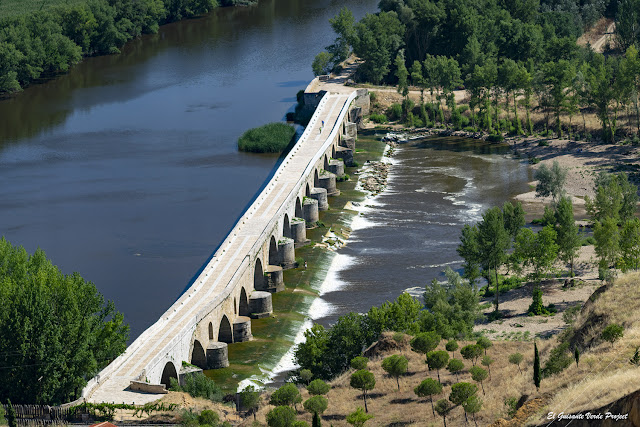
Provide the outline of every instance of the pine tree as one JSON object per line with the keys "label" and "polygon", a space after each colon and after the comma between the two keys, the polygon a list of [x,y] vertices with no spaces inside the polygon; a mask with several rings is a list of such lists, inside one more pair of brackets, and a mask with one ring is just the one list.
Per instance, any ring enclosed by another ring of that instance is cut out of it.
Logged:
{"label": "pine tree", "polygon": [[536,343],[534,343],[534,360],[533,377],[534,383],[537,389],[538,391],[540,387],[541,378],[540,361],[539,354]]}

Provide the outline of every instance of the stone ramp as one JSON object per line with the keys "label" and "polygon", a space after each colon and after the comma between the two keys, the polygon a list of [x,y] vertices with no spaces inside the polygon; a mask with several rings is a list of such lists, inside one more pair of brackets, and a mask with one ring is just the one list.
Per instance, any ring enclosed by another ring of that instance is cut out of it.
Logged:
{"label": "stone ramp", "polygon": [[[262,236],[263,232],[299,182],[309,164],[323,146],[335,125],[341,112],[351,93],[341,93],[325,94],[327,100],[317,112],[319,119],[312,124],[307,138],[294,148],[296,152],[283,167],[282,173],[267,185],[268,197],[261,201],[257,199],[240,220],[246,222],[238,229],[234,228],[201,275],[194,283],[161,317],[158,321],[139,336],[127,349],[124,354],[117,359],[103,372],[108,371],[89,395],[87,400],[94,402],[106,402],[144,404],[162,397],[164,394],[148,394],[127,390],[130,381],[138,378],[146,368],[153,365],[158,357],[164,355],[183,338],[191,339],[195,324],[194,320],[199,312],[205,309],[218,296],[229,291],[227,287],[241,267],[249,252]],[[326,126],[321,129],[322,120]],[[181,361],[177,361],[178,369]]]}

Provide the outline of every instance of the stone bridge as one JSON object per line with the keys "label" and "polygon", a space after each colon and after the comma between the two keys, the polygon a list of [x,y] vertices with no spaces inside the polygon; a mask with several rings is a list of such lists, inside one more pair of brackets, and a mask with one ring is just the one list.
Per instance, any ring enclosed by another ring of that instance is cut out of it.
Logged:
{"label": "stone bridge", "polygon": [[[354,90],[343,86],[327,84],[324,91],[304,94],[307,105],[317,106],[310,122],[294,147],[282,162],[264,189],[238,221],[227,237],[188,289],[158,320],[138,337],[122,354],[90,381],[82,393],[82,397],[93,402],[121,402],[141,404],[157,399],[163,384],[168,387],[171,377],[179,378],[183,360],[206,370],[228,366],[227,345],[251,339],[251,318],[267,317],[272,313],[271,293],[284,289],[283,269],[295,267],[295,247],[306,243],[306,229],[313,227],[318,220],[318,212],[328,208],[328,196],[340,193],[336,188],[336,176],[344,174],[344,165],[353,162],[357,122],[370,105],[367,89]],[[318,87],[316,80],[308,87]]]}

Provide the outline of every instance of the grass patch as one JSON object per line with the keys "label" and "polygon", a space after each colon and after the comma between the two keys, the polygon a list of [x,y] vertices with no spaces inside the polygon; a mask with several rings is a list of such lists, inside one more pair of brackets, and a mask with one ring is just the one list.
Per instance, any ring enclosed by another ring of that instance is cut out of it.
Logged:
{"label": "grass patch", "polygon": [[251,129],[245,132],[238,140],[238,148],[240,151],[260,153],[278,153],[284,151],[293,140],[296,132],[294,127],[285,123],[275,122]]}

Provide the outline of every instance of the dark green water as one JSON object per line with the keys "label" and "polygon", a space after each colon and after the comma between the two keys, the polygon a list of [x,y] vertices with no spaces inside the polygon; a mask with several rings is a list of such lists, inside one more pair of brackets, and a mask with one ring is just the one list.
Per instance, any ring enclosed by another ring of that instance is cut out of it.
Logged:
{"label": "dark green water", "polygon": [[204,17],[165,26],[156,34],[129,43],[119,55],[90,58],[62,77],[30,88],[11,99],[0,101],[0,234],[31,252],[40,246],[65,273],[76,271],[95,283],[106,298],[114,300],[131,325],[132,339],[150,325],[175,300],[227,233],[274,168],[277,157],[237,153],[236,140],[246,129],[281,119],[293,107],[296,92],[304,88],[313,77],[310,65],[314,56],[335,38],[327,21],[346,5],[359,17],[376,10],[376,0],[261,0],[257,6],[242,8],[221,8]]}

